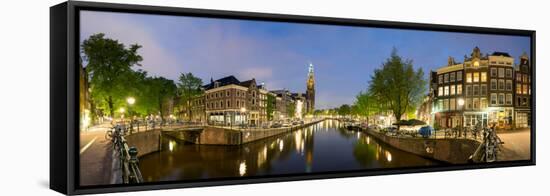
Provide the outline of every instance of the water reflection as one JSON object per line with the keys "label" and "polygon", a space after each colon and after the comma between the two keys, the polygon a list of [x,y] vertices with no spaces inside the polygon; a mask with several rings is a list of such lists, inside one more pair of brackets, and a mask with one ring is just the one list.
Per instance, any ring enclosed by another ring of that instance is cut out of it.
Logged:
{"label": "water reflection", "polygon": [[417,156],[397,150],[386,145],[380,144],[373,138],[363,133],[349,131],[341,127],[339,121],[327,120],[315,125],[290,133],[240,146],[218,146],[186,144],[163,137],[162,144],[163,149],[159,152],[146,155],[140,159],[140,169],[146,181],[190,180],[195,179],[282,174],[366,169],[431,165],[436,163]]}

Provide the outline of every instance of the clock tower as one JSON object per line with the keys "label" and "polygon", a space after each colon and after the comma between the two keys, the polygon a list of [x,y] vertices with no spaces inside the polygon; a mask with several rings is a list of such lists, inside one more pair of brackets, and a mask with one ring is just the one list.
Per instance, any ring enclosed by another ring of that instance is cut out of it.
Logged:
{"label": "clock tower", "polygon": [[308,74],[307,84],[306,97],[306,114],[312,114],[314,110],[315,102],[315,85],[314,72],[314,68],[312,63],[309,63]]}

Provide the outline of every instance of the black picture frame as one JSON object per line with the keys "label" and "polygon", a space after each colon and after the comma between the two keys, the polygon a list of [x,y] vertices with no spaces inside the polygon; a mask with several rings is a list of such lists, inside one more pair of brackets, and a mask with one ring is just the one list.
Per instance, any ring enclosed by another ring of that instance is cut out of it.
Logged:
{"label": "black picture frame", "polygon": [[[536,121],[536,64],[535,31],[527,30],[476,27],[433,24],[411,23],[384,21],[306,16],[229,11],[165,7],[105,3],[70,1],[50,7],[50,188],[64,194],[83,194],[179,188],[256,183],[350,177],[444,171],[519,166],[536,165],[535,139]],[[131,185],[108,185],[84,187],[79,186],[78,180],[79,154],[77,148],[79,146],[78,131],[79,120],[78,115],[78,74],[77,69],[79,54],[79,14],[80,10],[91,10],[151,14],[206,17],[302,23],[387,28],[423,30],[447,32],[458,32],[501,35],[514,35],[527,36],[531,38],[531,61],[532,65],[531,78],[532,91],[531,114],[531,160],[513,161],[478,164],[449,165],[430,167],[381,169],[365,171],[329,172],[310,174],[297,174],[260,177],[233,178],[217,180],[199,180],[191,182],[162,182]]]}

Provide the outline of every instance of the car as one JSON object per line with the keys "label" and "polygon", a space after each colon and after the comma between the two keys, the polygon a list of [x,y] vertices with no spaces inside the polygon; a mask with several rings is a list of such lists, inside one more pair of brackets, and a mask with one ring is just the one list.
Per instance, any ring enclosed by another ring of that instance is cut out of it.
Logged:
{"label": "car", "polygon": [[368,125],[367,127],[369,130],[378,131],[380,130],[380,126],[376,125]]}
{"label": "car", "polygon": [[271,126],[271,128],[278,128],[282,127],[282,124],[277,122],[275,124],[274,122]]}
{"label": "car", "polygon": [[291,123],[289,122],[283,122],[282,125],[282,127],[290,127],[291,125]]}

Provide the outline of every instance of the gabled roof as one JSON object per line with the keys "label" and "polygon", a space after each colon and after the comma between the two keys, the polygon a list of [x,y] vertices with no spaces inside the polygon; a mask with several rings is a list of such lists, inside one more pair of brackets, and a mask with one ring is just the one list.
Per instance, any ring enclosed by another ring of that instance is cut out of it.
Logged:
{"label": "gabled roof", "polygon": [[247,88],[251,86],[251,85],[254,81],[254,79],[250,80],[248,80],[240,83],[239,85],[244,86],[242,87],[247,87]]}
{"label": "gabled roof", "polygon": [[493,52],[492,56],[500,56],[511,57],[508,53],[504,52],[500,52],[496,51],[498,52]]}
{"label": "gabled roof", "polygon": [[232,84],[238,85],[242,83],[237,79],[237,78],[232,75],[213,81],[210,81],[212,82],[208,84],[203,86],[206,90],[212,89],[215,87],[215,83],[218,83],[218,87],[224,86]]}

